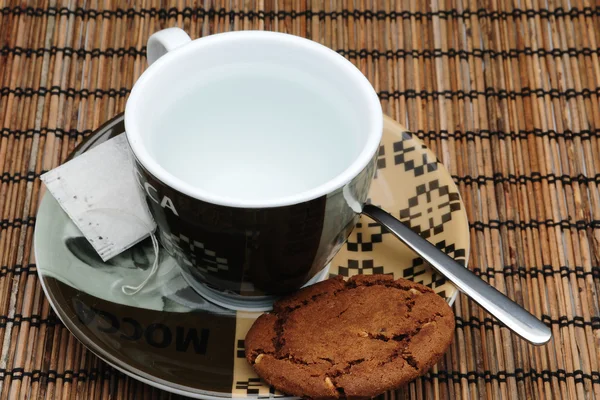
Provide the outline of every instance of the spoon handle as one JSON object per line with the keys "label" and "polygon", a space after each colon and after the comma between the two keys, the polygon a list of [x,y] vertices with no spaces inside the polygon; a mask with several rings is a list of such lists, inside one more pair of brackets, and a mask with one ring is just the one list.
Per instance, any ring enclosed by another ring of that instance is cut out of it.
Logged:
{"label": "spoon handle", "polygon": [[543,345],[551,339],[551,330],[542,322],[519,305],[481,279],[469,270],[461,265],[388,213],[373,205],[365,205],[362,212],[384,226],[392,233],[439,272],[452,282],[457,288],[468,296],[490,314],[506,325],[512,331],[534,345]]}

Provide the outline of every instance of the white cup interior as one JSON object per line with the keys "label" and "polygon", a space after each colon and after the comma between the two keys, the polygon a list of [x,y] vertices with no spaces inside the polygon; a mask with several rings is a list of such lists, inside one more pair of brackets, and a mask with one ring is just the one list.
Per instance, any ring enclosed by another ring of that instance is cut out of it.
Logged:
{"label": "white cup interior", "polygon": [[299,203],[328,194],[346,184],[371,161],[379,146],[382,128],[382,112],[377,95],[367,79],[348,61],[333,51],[314,42],[294,36],[268,32],[247,31],[214,35],[194,41],[168,53],[149,67],[137,82],[127,103],[125,117],[127,135],[135,156],[146,169],[161,181],[190,196],[216,204],[251,208],[280,206]]}

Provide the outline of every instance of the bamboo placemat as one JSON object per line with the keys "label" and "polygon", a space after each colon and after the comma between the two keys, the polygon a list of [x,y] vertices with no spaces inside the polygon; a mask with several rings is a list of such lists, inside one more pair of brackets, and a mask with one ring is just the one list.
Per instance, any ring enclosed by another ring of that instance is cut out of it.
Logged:
{"label": "bamboo placemat", "polygon": [[80,141],[99,125],[123,110],[129,90],[146,65],[144,42],[153,31],[179,25],[194,38],[228,30],[259,29],[282,31],[310,38],[341,52],[364,72],[380,95],[384,111],[424,139],[451,172],[460,189],[467,208],[473,240],[469,267],[552,326],[554,338],[548,345],[536,348],[522,342],[461,295],[454,306],[457,324],[453,345],[441,363],[425,376],[386,398],[492,399],[600,399],[600,137],[600,68],[598,45],[600,38],[600,2],[578,0],[284,1],[179,1],[99,2],[95,0],[82,2],[0,2],[0,117],[2,121],[0,148],[1,183],[0,190],[0,399],[14,398],[149,399],[177,397],[130,379],[100,361],[69,334],[50,309],[38,281],[32,249],[33,228],[40,195],[39,174],[60,164]]}

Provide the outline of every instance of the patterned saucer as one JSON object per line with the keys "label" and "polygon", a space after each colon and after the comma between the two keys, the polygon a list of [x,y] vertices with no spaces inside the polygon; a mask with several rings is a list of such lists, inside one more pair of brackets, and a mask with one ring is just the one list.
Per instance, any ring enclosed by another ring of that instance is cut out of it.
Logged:
{"label": "patterned saucer", "polygon": [[[51,195],[45,194],[39,209],[35,232],[35,251],[41,283],[52,306],[65,325],[83,344],[100,357],[123,372],[137,379],[169,391],[198,398],[249,397],[267,398],[283,396],[261,382],[244,359],[244,336],[259,313],[232,311],[205,301],[186,284],[172,258],[162,251],[158,276],[138,294],[129,297],[120,290],[124,284],[136,284],[143,280],[149,270],[153,255],[151,243],[147,240],[103,264],[92,248]],[[393,120],[386,117],[382,144],[379,152],[378,171],[371,188],[370,200],[405,221],[416,231],[460,262],[466,265],[469,243],[469,231],[465,211],[457,190],[449,174],[422,142]],[[331,263],[329,274],[347,276],[383,273],[418,281],[431,287],[451,304],[455,300],[457,290],[376,223],[364,216],[348,241]],[[74,152],[76,156],[124,131],[123,116],[118,116],[101,127]]]}

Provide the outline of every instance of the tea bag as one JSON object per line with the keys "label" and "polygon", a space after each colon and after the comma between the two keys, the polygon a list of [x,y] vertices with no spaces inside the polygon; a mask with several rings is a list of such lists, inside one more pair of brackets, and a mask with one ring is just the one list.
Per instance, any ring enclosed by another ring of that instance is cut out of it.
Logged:
{"label": "tea bag", "polygon": [[[156,225],[140,192],[135,174],[132,154],[124,134],[120,134],[41,176],[49,191],[87,239],[102,259],[106,261],[133,246],[153,233]],[[155,249],[159,248],[157,243]]]}

